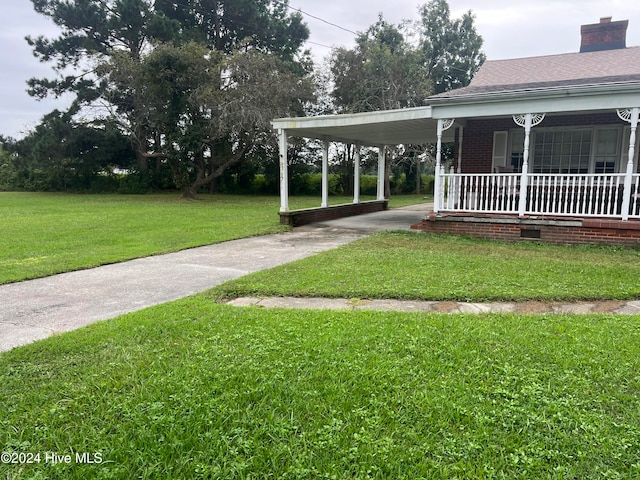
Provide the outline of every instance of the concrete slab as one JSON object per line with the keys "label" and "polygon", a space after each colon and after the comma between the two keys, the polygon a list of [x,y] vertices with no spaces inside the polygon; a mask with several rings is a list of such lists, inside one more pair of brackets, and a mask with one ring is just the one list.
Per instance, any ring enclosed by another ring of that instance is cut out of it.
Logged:
{"label": "concrete slab", "polygon": [[515,313],[522,314],[627,314],[640,315],[640,301],[622,302],[614,302],[606,301],[600,302],[565,304],[555,303],[528,302],[520,303],[497,302],[493,303],[473,303],[450,301],[420,301],[390,300],[302,298],[279,297],[270,299],[245,297],[228,302],[234,306],[258,306],[266,308],[273,307],[299,309],[340,309],[367,310],[459,314]]}
{"label": "concrete slab", "polygon": [[393,230],[410,230],[410,226],[421,222],[425,215],[433,210],[433,203],[425,203],[405,207],[355,216],[347,217],[311,224],[296,228],[296,230],[305,230],[326,229],[340,231],[354,231],[372,233]]}
{"label": "concrete slab", "polygon": [[33,280],[0,286],[0,352],[57,333],[68,331],[94,322],[181,298],[212,288],[224,282],[247,274],[293,261],[363,238],[366,234],[311,230],[243,239],[110,265]]}
{"label": "concrete slab", "polygon": [[[75,329],[91,323],[181,298],[210,289],[226,281],[257,271],[270,268],[316,254],[357,240],[375,232],[396,229],[409,229],[411,224],[420,222],[429,205],[414,205],[408,207],[330,221],[323,224],[306,226],[289,233],[243,239],[74,272],[0,286],[0,352],[55,334]],[[322,302],[315,300],[314,305],[324,304],[324,308],[335,308],[335,302]]]}

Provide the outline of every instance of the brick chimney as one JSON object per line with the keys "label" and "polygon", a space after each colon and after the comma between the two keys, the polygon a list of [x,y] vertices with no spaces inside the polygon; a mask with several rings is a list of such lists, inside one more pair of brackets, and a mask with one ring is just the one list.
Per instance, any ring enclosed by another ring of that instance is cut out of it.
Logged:
{"label": "brick chimney", "polygon": [[588,52],[626,48],[626,33],[628,25],[628,20],[612,22],[612,17],[604,17],[600,19],[600,23],[581,26],[581,43],[580,52]]}

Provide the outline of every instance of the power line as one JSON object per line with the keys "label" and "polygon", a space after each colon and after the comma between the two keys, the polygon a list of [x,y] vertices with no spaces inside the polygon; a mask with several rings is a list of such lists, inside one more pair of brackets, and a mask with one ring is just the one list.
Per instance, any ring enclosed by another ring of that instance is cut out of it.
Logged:
{"label": "power line", "polygon": [[274,0],[286,6],[290,9],[298,12],[302,14],[315,19],[324,23],[355,35],[358,35],[358,33],[354,31],[319,17],[304,11],[300,9],[287,4],[287,3],[276,0]]}
{"label": "power line", "polygon": [[331,49],[333,47],[323,44],[307,40],[306,43],[323,47]]}

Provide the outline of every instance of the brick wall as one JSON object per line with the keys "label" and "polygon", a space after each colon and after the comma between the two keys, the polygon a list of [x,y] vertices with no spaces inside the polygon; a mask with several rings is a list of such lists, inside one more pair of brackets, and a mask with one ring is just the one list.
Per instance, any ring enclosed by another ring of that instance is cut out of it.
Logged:
{"label": "brick wall", "polygon": [[295,210],[287,212],[280,212],[280,223],[284,225],[301,226],[306,224],[325,221],[333,219],[386,210],[388,209],[388,200],[370,201],[357,204],[347,204],[307,209]]}
{"label": "brick wall", "polygon": [[[518,128],[511,117],[494,119],[469,119],[465,128],[463,138],[462,173],[491,173],[493,150],[493,132],[502,131]],[[603,125],[625,125],[623,121],[619,119],[615,111],[600,114],[563,116],[547,116],[541,124],[532,129],[548,127],[573,127]]]}
{"label": "brick wall", "polygon": [[541,221],[521,220],[516,218],[504,219],[477,218],[465,216],[439,216],[432,214],[420,224],[412,226],[412,228],[432,233],[462,235],[495,240],[510,241],[537,241],[554,244],[597,244],[623,246],[640,246],[640,222],[634,221],[627,222],[604,220],[557,220]]}

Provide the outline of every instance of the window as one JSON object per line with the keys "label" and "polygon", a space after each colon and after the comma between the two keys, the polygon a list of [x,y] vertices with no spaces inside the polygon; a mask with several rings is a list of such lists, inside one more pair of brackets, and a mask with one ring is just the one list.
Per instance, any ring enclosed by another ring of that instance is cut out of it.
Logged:
{"label": "window", "polygon": [[620,155],[618,150],[619,140],[619,128],[604,128],[597,131],[596,149],[594,159],[594,173],[615,173],[616,169],[616,162]]}
{"label": "window", "polygon": [[533,173],[589,173],[589,169],[591,154],[591,146],[592,130],[561,130],[536,132],[534,141],[533,168]]}
{"label": "window", "polygon": [[521,173],[524,156],[524,129],[520,129],[516,131],[512,131],[511,138],[511,148],[510,165],[513,165],[514,172]]}
{"label": "window", "polygon": [[[619,171],[621,153],[620,146],[623,139],[622,128],[617,126],[566,129],[534,128],[531,133],[530,144],[529,168],[531,173],[556,174],[582,174],[593,173],[600,174],[615,173]],[[509,130],[509,148],[507,156],[507,164],[513,165],[515,172],[521,172],[524,153],[524,130],[521,128]]]}

